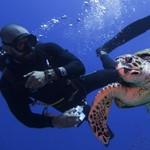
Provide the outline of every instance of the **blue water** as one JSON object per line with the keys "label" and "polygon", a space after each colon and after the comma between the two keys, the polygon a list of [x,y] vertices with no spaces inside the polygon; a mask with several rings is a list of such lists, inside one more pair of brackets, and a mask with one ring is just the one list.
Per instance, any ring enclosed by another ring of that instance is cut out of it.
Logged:
{"label": "blue water", "polygon": [[[86,68],[88,73],[102,68],[101,64],[95,53],[95,49],[111,38],[121,29],[130,23],[145,16],[150,15],[150,5],[149,0],[86,0],[88,1],[80,0],[12,0],[14,1],[6,0],[1,0],[0,27],[8,23],[15,23],[23,25],[39,38],[40,41],[45,42],[55,42],[72,52],[82,60]],[[110,112],[108,122],[115,135],[107,148],[94,136],[90,128],[86,122],[82,124],[79,128],[61,129],[52,128],[40,129],[34,129],[26,127],[16,120],[9,110],[7,105],[1,96],[0,101],[0,150],[77,150],[130,150],[150,150],[150,132],[150,114],[148,114],[144,106],[138,108],[128,109],[120,109],[113,105]],[[150,33],[149,31],[114,50],[110,55],[113,58],[121,54],[129,53],[133,53],[139,50],[150,47],[149,39],[150,37]],[[87,96],[87,101],[91,104],[97,91],[95,91]]]}

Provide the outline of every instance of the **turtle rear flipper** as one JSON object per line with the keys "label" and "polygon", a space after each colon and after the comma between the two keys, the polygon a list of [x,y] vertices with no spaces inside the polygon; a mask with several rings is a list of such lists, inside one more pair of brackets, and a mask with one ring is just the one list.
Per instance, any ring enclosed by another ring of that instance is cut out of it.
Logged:
{"label": "turtle rear flipper", "polygon": [[150,103],[147,103],[146,106],[148,114],[149,112],[150,114]]}

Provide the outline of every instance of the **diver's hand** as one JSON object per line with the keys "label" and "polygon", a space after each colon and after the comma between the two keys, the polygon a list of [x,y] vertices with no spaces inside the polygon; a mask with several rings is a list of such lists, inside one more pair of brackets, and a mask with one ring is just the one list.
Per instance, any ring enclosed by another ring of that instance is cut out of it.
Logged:
{"label": "diver's hand", "polygon": [[44,71],[33,71],[31,72],[30,72],[24,75],[25,78],[28,77],[27,82],[26,80],[25,87],[28,88],[33,89],[37,89],[41,87],[42,87],[48,83],[48,81],[46,80]]}
{"label": "diver's hand", "polygon": [[80,121],[78,117],[72,116],[66,116],[62,114],[62,115],[57,116],[53,118],[52,123],[54,127],[63,128],[68,128],[77,126],[81,121]]}

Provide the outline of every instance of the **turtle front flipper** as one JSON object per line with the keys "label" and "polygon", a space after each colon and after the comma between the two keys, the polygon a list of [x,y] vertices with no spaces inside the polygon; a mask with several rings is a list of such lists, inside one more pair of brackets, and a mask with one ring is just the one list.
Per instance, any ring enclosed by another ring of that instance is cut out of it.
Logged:
{"label": "turtle front flipper", "polygon": [[113,83],[103,88],[96,96],[92,105],[91,109],[89,113],[88,119],[91,127],[93,131],[96,136],[103,144],[108,145],[110,137],[109,129],[108,129],[107,125],[106,121],[107,122],[108,115],[113,98],[117,95],[119,88],[121,88],[121,85],[117,83]]}

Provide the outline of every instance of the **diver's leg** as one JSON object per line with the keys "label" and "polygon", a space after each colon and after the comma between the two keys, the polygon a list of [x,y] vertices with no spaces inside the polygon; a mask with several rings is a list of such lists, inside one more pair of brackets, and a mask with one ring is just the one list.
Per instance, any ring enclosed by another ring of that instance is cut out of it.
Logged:
{"label": "diver's leg", "polygon": [[102,53],[100,57],[99,55],[99,57],[102,63],[104,69],[115,69],[115,64],[113,60],[111,59],[107,53],[103,53],[103,55]]}
{"label": "diver's leg", "polygon": [[86,89],[85,90],[86,95],[91,92],[95,90],[103,87],[111,83],[116,82],[118,81],[119,77],[119,76],[118,72],[114,69],[110,69],[106,70],[102,70],[96,71],[90,74],[83,76],[79,79],[79,83],[83,85],[82,86]]}
{"label": "diver's leg", "polygon": [[101,51],[105,51],[105,52],[109,53],[114,49],[123,44],[134,38],[150,29],[150,15],[146,17],[136,21],[130,24],[123,29],[116,35],[110,40],[96,50],[97,55],[99,56]]}

